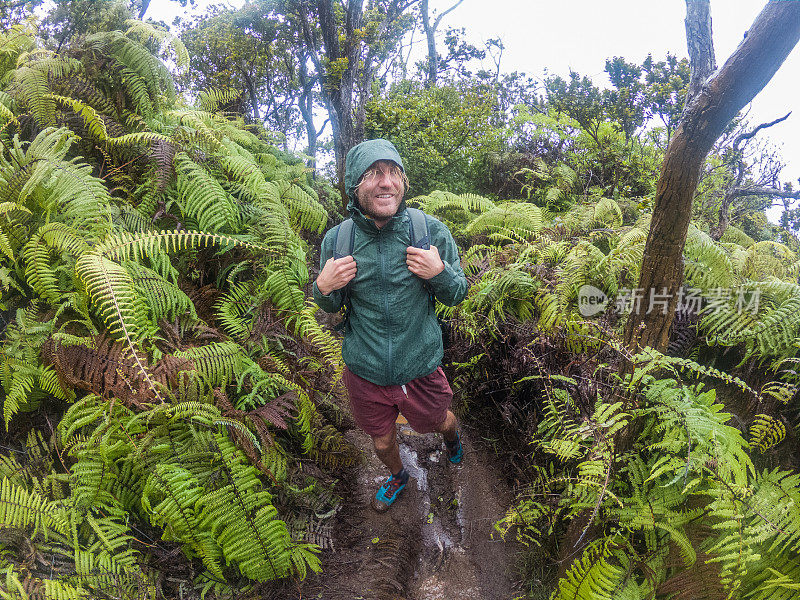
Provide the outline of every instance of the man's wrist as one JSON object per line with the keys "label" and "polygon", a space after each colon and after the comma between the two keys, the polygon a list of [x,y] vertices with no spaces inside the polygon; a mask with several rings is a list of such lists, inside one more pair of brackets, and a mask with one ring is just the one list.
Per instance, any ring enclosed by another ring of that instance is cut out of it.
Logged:
{"label": "man's wrist", "polygon": [[328,296],[334,290],[330,289],[327,289],[327,286],[325,286],[324,281],[321,285],[319,278],[315,281],[317,288],[322,295],[324,296]]}

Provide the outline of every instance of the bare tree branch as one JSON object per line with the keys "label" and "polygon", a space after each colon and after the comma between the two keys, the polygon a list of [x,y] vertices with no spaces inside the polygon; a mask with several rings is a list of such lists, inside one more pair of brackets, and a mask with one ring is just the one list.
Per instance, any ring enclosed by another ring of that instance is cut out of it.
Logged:
{"label": "bare tree branch", "polygon": [[763,123],[759,125],[751,131],[739,135],[733,142],[732,147],[734,151],[738,151],[741,143],[754,137],[759,131],[773,126],[787,119],[792,114],[791,111],[784,116],[767,123]]}
{"label": "bare tree branch", "polygon": [[429,12],[429,4],[428,0],[421,0],[421,12],[423,27],[427,38],[428,54],[428,72],[426,86],[430,88],[435,86],[438,74],[438,56],[435,43],[435,33],[443,18],[458,7],[464,0],[459,0],[443,12],[437,16],[433,23],[430,23]]}
{"label": "bare tree branch", "polygon": [[776,188],[760,187],[744,187],[740,188],[736,188],[730,191],[729,194],[732,198],[755,196],[768,196],[787,199],[800,199],[800,190],[790,191],[781,190]]}

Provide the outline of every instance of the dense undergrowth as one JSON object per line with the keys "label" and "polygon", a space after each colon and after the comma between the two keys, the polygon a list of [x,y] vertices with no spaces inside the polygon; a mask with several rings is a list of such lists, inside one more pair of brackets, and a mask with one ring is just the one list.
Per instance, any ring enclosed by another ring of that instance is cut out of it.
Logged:
{"label": "dense undergrowth", "polygon": [[[60,54],[40,49],[29,24],[18,25],[0,36],[0,281],[3,315],[0,372],[5,427],[0,458],[0,594],[5,598],[257,598],[275,578],[301,578],[319,568],[318,549],[330,543],[330,521],[335,517],[334,471],[357,460],[336,427],[335,388],[342,365],[337,340],[321,326],[308,299],[309,255],[337,211],[320,200],[303,163],[276,150],[267,132],[219,109],[227,95],[211,90],[190,107],[175,95],[172,78],[157,53],[170,50],[179,69],[187,58],[179,41],[137,21],[126,30],[94,34]],[[543,548],[530,595],[552,592],[555,598],[792,598],[800,582],[796,410],[800,259],[794,239],[754,239],[733,225],[715,242],[701,217],[690,230],[685,253],[685,296],[666,355],[645,348],[633,355],[618,341],[647,238],[649,195],[659,155],[657,143],[638,149],[623,175],[599,180],[595,163],[625,149],[620,135],[605,127],[603,155],[567,116],[539,113],[521,125],[572,150],[571,160],[536,160],[515,174],[527,198],[507,201],[438,192],[409,201],[448,224],[459,243],[471,288],[465,303],[440,312],[453,324],[452,373],[465,401],[462,411],[505,458],[521,496],[497,527],[500,534]],[[581,315],[586,285],[609,300],[604,309]]]}
{"label": "dense undergrowth", "polygon": [[336,509],[332,471],[357,457],[323,413],[341,365],[337,343],[318,324],[306,299],[308,239],[319,235],[329,220],[301,162],[276,152],[264,132],[246,125],[239,116],[216,113],[214,94],[201,96],[199,109],[179,103],[168,70],[152,52],[171,42],[179,67],[187,59],[180,43],[137,21],[128,30],[89,35],[82,44],[59,54],[36,48],[33,30],[23,23],[2,36],[0,242],[4,328],[0,365],[6,450],[0,460],[3,598],[227,597],[258,592],[258,584],[319,569],[318,548],[330,544],[329,521]]}
{"label": "dense undergrowth", "polygon": [[[498,526],[498,533],[546,550],[532,552],[537,562],[530,574],[532,594],[542,594],[551,583],[554,598],[793,598],[798,575],[797,546],[800,535],[793,400],[796,394],[798,255],[785,245],[771,241],[756,242],[733,227],[719,243],[692,226],[685,252],[685,298],[673,327],[668,355],[646,348],[632,355],[619,340],[627,303],[635,287],[648,227],[646,212],[625,222],[619,202],[599,197],[558,215],[523,202],[496,203],[477,197],[436,193],[416,200],[470,243],[463,262],[472,284],[468,300],[449,313],[462,337],[454,349],[458,384],[466,398],[465,417],[477,422],[512,466],[511,475],[525,490]],[[585,285],[606,293],[609,306],[591,316],[581,315],[579,299]]]}

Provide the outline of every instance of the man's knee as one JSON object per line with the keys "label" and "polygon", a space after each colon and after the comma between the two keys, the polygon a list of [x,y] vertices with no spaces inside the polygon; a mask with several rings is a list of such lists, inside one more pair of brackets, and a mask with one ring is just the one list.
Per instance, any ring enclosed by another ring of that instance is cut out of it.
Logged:
{"label": "man's knee", "polygon": [[446,413],[445,418],[441,422],[435,429],[436,432],[441,433],[446,433],[452,431],[454,431],[457,426],[457,420],[454,414],[449,410]]}
{"label": "man's knee", "polygon": [[392,431],[382,436],[373,436],[373,442],[376,452],[382,453],[390,451],[394,446],[396,442],[395,431]]}

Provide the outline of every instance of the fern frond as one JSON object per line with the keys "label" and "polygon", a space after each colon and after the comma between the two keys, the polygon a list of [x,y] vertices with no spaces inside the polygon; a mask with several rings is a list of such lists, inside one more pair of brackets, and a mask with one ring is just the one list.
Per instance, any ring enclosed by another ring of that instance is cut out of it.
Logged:
{"label": "fern frond", "polygon": [[236,374],[242,367],[244,355],[239,345],[233,342],[219,342],[193,348],[186,351],[175,352],[174,356],[189,360],[195,365],[198,372],[213,386],[224,385],[234,380]]}
{"label": "fern frond", "polygon": [[579,558],[574,561],[565,575],[558,583],[558,589],[553,596],[553,600],[617,600],[617,590],[621,587],[626,575],[626,570],[621,567],[614,558],[614,540],[609,539],[595,541],[587,547]]}
{"label": "fern frond", "polygon": [[157,466],[153,473],[149,475],[142,491],[142,507],[153,525],[162,527],[171,532],[171,537],[181,541],[194,554],[200,557],[208,570],[217,578],[224,579],[222,568],[222,550],[208,529],[199,526],[196,505],[204,492],[201,481],[190,472],[179,465],[166,464],[162,463]]}
{"label": "fern frond", "polygon": [[[162,93],[169,99],[173,99],[175,95],[174,84],[171,76],[163,63],[142,44],[118,31],[108,31],[94,34],[86,37],[86,44],[91,48],[113,59],[117,63],[128,93],[135,101],[140,114],[147,115],[155,108],[160,108],[160,97]],[[147,101],[142,93],[142,87],[147,95]]]}
{"label": "fern frond", "polygon": [[212,89],[201,91],[198,97],[199,106],[202,111],[213,113],[221,106],[226,105],[238,99],[242,94],[242,90],[229,87],[220,89]]}
{"label": "fern frond", "polygon": [[193,322],[198,319],[194,305],[186,294],[176,285],[168,281],[152,270],[130,260],[123,265],[129,273],[137,295],[141,297],[147,302],[153,322],[157,323],[161,318],[171,320],[177,317],[188,315]]}
{"label": "fern frond", "polygon": [[766,414],[757,414],[754,418],[749,430],[750,436],[750,445],[757,448],[759,452],[764,453],[771,448],[781,443],[786,436],[786,429],[784,424],[776,418]]}
{"label": "fern frond", "polygon": [[541,230],[543,223],[543,217],[542,210],[534,204],[519,202],[506,202],[497,205],[493,208],[479,215],[465,227],[465,232],[469,235],[476,235],[490,233],[505,229],[511,229],[520,236],[527,239],[531,239]]}
{"label": "fern frond", "polygon": [[238,231],[239,227],[238,210],[232,199],[217,181],[184,153],[180,152],[175,155],[174,164],[177,177],[177,188],[180,198],[179,203],[183,214],[196,222],[201,230],[212,232],[225,231],[233,233]]}
{"label": "fern frond", "polygon": [[9,74],[10,84],[6,89],[20,104],[28,110],[41,127],[50,127],[56,125],[56,103],[50,96],[50,80],[58,78],[63,78],[82,72],[83,66],[79,61],[65,56],[46,53],[39,55],[33,53],[21,56],[18,60],[20,66]]}
{"label": "fern frond", "polygon": [[323,231],[327,222],[327,212],[319,201],[301,188],[293,183],[283,180],[279,180],[275,182],[278,190],[280,199],[288,209],[293,223],[297,227],[319,233]]}
{"label": "fern frond", "polygon": [[56,95],[50,95],[51,99],[68,107],[82,118],[86,129],[93,138],[101,142],[108,140],[108,133],[104,122],[95,109],[79,100],[72,98]]}
{"label": "fern frond", "polygon": [[67,535],[67,528],[64,517],[63,510],[59,509],[58,504],[50,501],[35,492],[29,491],[22,487],[14,484],[4,476],[0,486],[0,527],[26,530],[32,530],[34,535],[41,532],[45,539],[54,534]]}
{"label": "fern frond", "polygon": [[719,241],[725,243],[731,243],[736,244],[744,248],[748,248],[754,244],[755,240],[738,228],[729,224]]}
{"label": "fern frond", "polygon": [[688,285],[705,291],[713,289],[730,289],[736,284],[733,265],[727,252],[718,244],[711,239],[709,235],[694,226],[690,226],[685,251],[685,278]]}
{"label": "fern frond", "polygon": [[66,290],[59,288],[59,273],[64,274],[64,268],[59,269],[51,267],[51,250],[60,253],[66,252],[75,257],[89,251],[89,245],[82,239],[74,228],[61,223],[50,223],[41,227],[26,245],[23,251],[23,257],[28,284],[41,296],[52,304],[58,304],[63,298]]}
{"label": "fern frond", "polygon": [[171,49],[175,59],[175,63],[178,69],[184,69],[188,67],[189,63],[189,54],[183,42],[177,37],[173,35],[168,31],[163,30],[150,23],[138,20],[132,19],[125,22],[128,27],[124,34],[129,37],[137,37],[141,42],[146,43],[152,40],[159,44],[161,47],[166,46]]}

